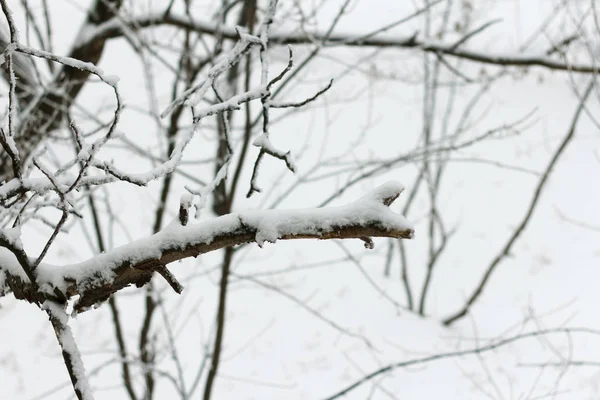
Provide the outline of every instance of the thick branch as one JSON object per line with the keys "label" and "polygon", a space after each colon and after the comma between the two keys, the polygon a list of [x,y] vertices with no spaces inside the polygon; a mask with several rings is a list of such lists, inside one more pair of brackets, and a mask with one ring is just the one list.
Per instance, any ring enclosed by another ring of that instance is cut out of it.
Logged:
{"label": "thick branch", "polygon": [[[598,66],[593,63],[585,64],[572,63],[549,56],[544,51],[537,55],[522,55],[517,53],[511,54],[491,53],[485,50],[479,51],[469,50],[452,43],[445,43],[420,39],[417,34],[412,33],[406,36],[378,35],[356,35],[345,33],[334,33],[327,35],[321,32],[313,32],[309,35],[304,33],[286,32],[271,32],[269,36],[269,43],[288,44],[309,44],[323,41],[329,46],[384,47],[418,49],[427,52],[452,56],[486,64],[505,66],[538,66],[550,69],[584,73],[598,73]],[[221,37],[231,40],[238,40],[239,36],[234,27],[226,27],[214,23],[190,20],[190,17],[159,13],[140,17],[131,21],[131,25],[125,29],[134,29],[165,25]],[[114,18],[101,25],[87,37],[82,39],[85,43],[119,37],[124,34],[122,21]]]}
{"label": "thick branch", "polygon": [[[390,182],[377,188],[359,200],[345,206],[298,210],[257,210],[231,214],[205,221],[195,225],[181,226],[178,220],[156,234],[100,254],[85,262],[63,266],[40,265],[37,270],[37,282],[41,291],[30,290],[25,276],[17,276],[21,282],[11,288],[16,297],[39,302],[59,292],[68,297],[80,295],[75,307],[76,311],[82,311],[107,299],[115,292],[132,284],[140,286],[147,282],[148,271],[154,271],[172,262],[228,247],[255,241],[260,247],[266,242],[296,239],[363,239],[369,237],[412,238],[415,231],[402,215],[392,212],[388,207],[399,195],[404,187],[398,183]],[[0,265],[9,275],[23,273],[13,254],[0,248]]]}

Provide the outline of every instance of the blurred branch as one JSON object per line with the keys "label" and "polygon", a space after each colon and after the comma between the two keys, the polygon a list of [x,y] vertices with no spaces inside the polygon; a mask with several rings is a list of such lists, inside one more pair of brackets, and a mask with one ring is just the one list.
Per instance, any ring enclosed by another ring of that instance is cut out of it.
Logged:
{"label": "blurred branch", "polygon": [[[461,47],[462,41],[451,43],[447,43],[419,38],[418,32],[403,36],[393,35],[383,35],[340,33],[310,32],[311,33],[279,32],[275,31],[269,35],[269,43],[284,45],[291,44],[311,44],[315,42],[323,41],[325,46],[374,47],[408,49],[413,49],[436,54],[443,54],[480,63],[503,66],[537,66],[550,69],[574,72],[598,74],[598,66],[594,63],[573,63],[548,56],[554,53],[555,46],[538,54],[522,55],[515,49],[514,54],[508,53],[494,53],[483,50],[469,50]],[[192,20],[187,16],[172,14],[157,13],[139,17],[132,21],[135,27],[144,28],[167,25],[193,31],[199,33],[217,36],[232,40],[238,40],[238,34],[233,27],[220,26],[214,23]],[[119,20],[113,19],[101,25],[86,39],[87,41],[102,40],[119,37],[124,34],[124,28]],[[473,32],[466,38],[478,33],[496,21],[492,21]],[[572,37],[558,42],[572,42]]]}
{"label": "blurred branch", "polygon": [[[46,136],[47,132],[57,128],[73,103],[93,70],[89,68],[79,68],[79,66],[89,62],[88,66],[98,63],[103,52],[106,39],[96,38],[82,43],[75,43],[68,57],[50,57],[51,53],[34,50],[18,43],[16,51],[43,58],[49,61],[61,62],[65,60],[74,59],[80,61],[77,66],[67,63],[63,63],[61,70],[56,73],[54,81],[45,86],[54,90],[38,93],[31,93],[21,98],[22,119],[26,122],[14,136],[21,152],[21,162],[29,157],[31,153]],[[87,18],[82,29],[85,30],[110,20],[122,5],[122,0],[95,0],[88,11]],[[0,179],[9,180],[11,171],[7,168],[9,158],[0,152]],[[39,85],[32,85],[34,77],[25,68],[18,76],[21,82],[35,87]]]}
{"label": "blurred branch", "polygon": [[522,220],[509,238],[507,242],[490,264],[480,282],[472,294],[461,309],[447,318],[442,322],[446,325],[450,325],[463,317],[467,314],[471,307],[483,292],[484,288],[496,267],[509,255],[513,245],[514,245],[524,231],[531,219],[551,174],[555,166],[569,144],[575,136],[576,127],[587,100],[592,91],[595,86],[595,79],[592,79],[585,90],[582,96],[567,133],[554,153],[544,173],[538,182],[531,202]]}
{"label": "blurred branch", "polygon": [[[128,352],[123,330],[123,325],[121,321],[119,309],[116,299],[114,296],[109,299],[109,305],[111,313],[115,337],[119,350],[120,361],[122,373],[123,384],[129,396],[130,400],[136,400],[137,398],[133,385],[131,374],[127,360]],[[106,251],[100,218],[95,203],[94,196],[90,193],[88,196],[88,200],[97,242],[97,251],[101,253]]]}
{"label": "blurred branch", "polygon": [[[227,191],[226,179],[233,154],[233,148],[231,144],[230,129],[233,114],[223,112],[218,114],[219,143],[217,150],[215,168],[215,176],[211,185],[205,188],[212,191],[214,200],[213,209],[217,215],[230,214],[238,182],[239,174],[246,158],[248,147],[252,133],[251,120],[251,105],[247,101],[245,108],[244,138],[239,160],[231,188]],[[210,355],[210,365],[204,387],[202,398],[207,400],[211,398],[215,380],[218,374],[226,327],[228,290],[231,268],[235,250],[228,246],[223,255],[217,308],[215,337]],[[261,74],[261,85],[266,88],[264,96],[268,96],[269,88],[264,81],[268,73],[267,62],[264,58],[267,44],[268,29],[273,21],[277,0],[271,0],[266,13],[259,27],[260,42],[261,65],[264,69]],[[248,34],[253,35],[257,18],[257,0],[244,0],[238,18],[238,25],[244,27],[248,30]],[[240,64],[234,64],[228,72],[226,79],[230,91],[235,92],[240,76]],[[252,56],[249,52],[245,58],[246,62],[245,67],[244,88],[247,93],[250,89],[252,66]],[[218,99],[222,101],[213,81],[211,85]],[[223,37],[219,36],[218,47],[222,46]],[[225,23],[225,14],[218,23]],[[204,197],[209,195],[205,190]]]}
{"label": "blurred branch", "polygon": [[502,339],[495,340],[488,344],[470,349],[435,354],[430,356],[394,363],[381,368],[365,376],[356,382],[335,394],[324,399],[325,400],[333,400],[341,398],[350,392],[375,378],[383,374],[391,372],[397,369],[416,365],[420,365],[444,359],[462,357],[472,355],[476,355],[498,349],[515,342],[530,338],[556,334],[588,334],[596,336],[600,336],[600,331],[584,328],[557,328],[555,329],[540,330],[533,332],[529,332]]}

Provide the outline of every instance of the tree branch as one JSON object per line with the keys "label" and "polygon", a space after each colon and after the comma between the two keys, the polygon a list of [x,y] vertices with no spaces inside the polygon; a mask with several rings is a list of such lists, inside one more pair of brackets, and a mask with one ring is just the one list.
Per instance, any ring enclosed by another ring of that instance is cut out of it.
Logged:
{"label": "tree branch", "polygon": [[414,229],[402,215],[392,212],[388,207],[399,195],[404,188],[397,182],[388,182],[354,202],[344,206],[298,210],[256,210],[230,214],[204,221],[199,224],[183,226],[177,220],[156,234],[108,251],[81,263],[62,266],[52,266],[42,263],[36,270],[39,290],[33,290],[15,256],[7,250],[0,249],[0,265],[10,278],[16,278],[19,284],[9,285],[15,297],[33,302],[42,302],[47,298],[55,298],[58,292],[68,298],[76,295],[80,296],[73,309],[79,312],[105,301],[114,293],[132,284],[141,286],[147,283],[148,272],[156,270],[172,262],[228,247],[253,242],[262,247],[266,241],[273,243],[279,240],[306,239],[362,239],[369,237],[413,238]]}
{"label": "tree branch", "polygon": [[[445,43],[437,41],[419,39],[417,33],[403,36],[382,35],[338,33],[326,34],[322,32],[301,33],[276,31],[269,34],[269,42],[273,44],[309,44],[322,41],[328,46],[372,47],[418,49],[437,54],[443,54],[482,63],[503,66],[538,66],[550,69],[574,72],[598,74],[598,66],[593,63],[571,63],[548,56],[548,52],[541,52],[537,55],[520,55],[516,50],[514,54],[506,53],[494,53],[464,49],[456,43]],[[158,26],[171,26],[200,33],[222,37],[229,40],[238,40],[239,36],[235,28],[222,26],[221,24],[192,20],[187,16],[171,14],[157,13],[134,18],[127,29],[137,29]],[[86,43],[101,40],[120,37],[125,33],[122,21],[114,18],[100,25],[86,38],[82,38]]]}

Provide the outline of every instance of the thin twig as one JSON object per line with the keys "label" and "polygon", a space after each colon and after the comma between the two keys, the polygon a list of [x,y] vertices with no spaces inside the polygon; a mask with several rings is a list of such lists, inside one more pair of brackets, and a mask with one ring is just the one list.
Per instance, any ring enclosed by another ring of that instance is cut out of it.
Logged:
{"label": "thin twig", "polygon": [[381,375],[398,369],[416,365],[420,365],[444,359],[461,357],[478,354],[491,351],[524,339],[553,334],[566,334],[578,333],[583,334],[600,335],[600,331],[584,328],[557,328],[519,334],[508,338],[493,341],[489,344],[470,349],[436,354],[430,356],[408,360],[390,364],[379,369],[365,376],[359,380],[333,395],[325,398],[324,400],[333,400],[341,398],[350,392],[375,378]]}

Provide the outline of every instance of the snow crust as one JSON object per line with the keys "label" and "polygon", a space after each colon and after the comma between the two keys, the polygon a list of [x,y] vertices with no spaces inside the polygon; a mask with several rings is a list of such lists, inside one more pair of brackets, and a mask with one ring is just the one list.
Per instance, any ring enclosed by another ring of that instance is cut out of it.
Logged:
{"label": "snow crust", "polygon": [[384,229],[393,230],[414,230],[413,226],[401,215],[390,211],[388,207],[383,204],[383,200],[390,197],[396,196],[404,189],[403,185],[397,182],[387,182],[357,201],[346,206],[317,209],[293,210],[273,210],[266,212],[260,210],[241,213],[239,217],[243,223],[257,228],[256,241],[259,246],[263,245],[265,241],[273,242],[284,236],[292,236],[304,234],[318,234],[322,231],[337,227],[352,225],[367,225],[379,221]]}

